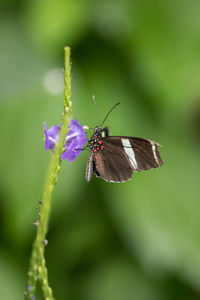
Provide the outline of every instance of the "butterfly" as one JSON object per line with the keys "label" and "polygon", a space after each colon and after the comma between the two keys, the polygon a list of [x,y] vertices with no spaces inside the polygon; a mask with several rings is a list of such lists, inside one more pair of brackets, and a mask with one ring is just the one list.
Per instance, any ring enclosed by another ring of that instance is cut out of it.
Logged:
{"label": "butterfly", "polygon": [[[108,128],[106,127],[102,129],[101,126],[95,127],[93,134],[89,140],[87,146],[90,150],[90,154],[87,165],[86,172],[86,180],[90,181],[94,172],[98,178],[99,177],[109,182],[124,182],[130,179],[134,172],[155,168],[164,165],[157,147],[161,146],[156,142],[148,139],[128,136],[110,136]],[[118,104],[117,102],[109,112],[102,123],[104,123],[110,113]]]}

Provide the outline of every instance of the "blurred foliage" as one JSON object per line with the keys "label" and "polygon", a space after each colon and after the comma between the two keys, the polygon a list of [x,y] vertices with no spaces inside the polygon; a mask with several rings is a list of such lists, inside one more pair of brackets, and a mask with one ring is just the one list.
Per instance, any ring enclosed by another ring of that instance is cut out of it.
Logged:
{"label": "blurred foliage", "polygon": [[67,45],[72,47],[72,87],[73,117],[93,128],[97,123],[97,117],[91,98],[94,93],[102,119],[114,103],[120,100],[121,104],[107,120],[113,135],[128,135],[146,137],[157,141],[163,145],[161,151],[165,165],[161,168],[136,174],[131,181],[121,184],[107,183],[95,177],[89,184],[84,180],[85,169],[88,153],[84,153],[72,164],[65,162],[54,194],[51,221],[48,236],[49,243],[46,252],[50,280],[56,299],[99,300],[200,299],[200,202],[199,198],[200,134],[200,2],[196,0],[151,1],[145,0],[106,0],[100,1],[82,0],[32,1],[1,1],[0,20],[0,112],[1,139],[0,182],[0,295],[3,300],[21,299],[24,291],[32,241],[35,235],[35,229],[32,224],[36,220],[38,207],[46,171],[51,154],[44,151],[42,121],[46,121],[49,126],[60,123],[64,95],[57,85],[62,86],[62,81],[55,76],[63,70],[63,47]]}

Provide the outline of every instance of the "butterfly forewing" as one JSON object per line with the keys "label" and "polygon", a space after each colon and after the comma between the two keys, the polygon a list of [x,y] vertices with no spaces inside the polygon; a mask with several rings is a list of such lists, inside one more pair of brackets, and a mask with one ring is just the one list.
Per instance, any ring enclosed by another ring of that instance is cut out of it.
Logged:
{"label": "butterfly forewing", "polygon": [[158,149],[159,144],[158,144],[155,142],[150,140],[135,138],[134,137],[132,141],[131,139],[131,145],[135,153],[135,156],[137,161],[138,169],[139,171],[143,170],[147,170],[152,168],[156,168],[164,164],[160,156]]}
{"label": "butterfly forewing", "polygon": [[116,145],[123,148],[125,152],[128,156],[133,167],[133,171],[138,171],[147,170],[152,168],[156,168],[164,164],[162,160],[159,152],[158,149],[159,144],[151,140],[146,139],[142,138],[123,136],[120,137],[116,136],[112,136],[104,139],[104,140],[109,139],[109,141]]}

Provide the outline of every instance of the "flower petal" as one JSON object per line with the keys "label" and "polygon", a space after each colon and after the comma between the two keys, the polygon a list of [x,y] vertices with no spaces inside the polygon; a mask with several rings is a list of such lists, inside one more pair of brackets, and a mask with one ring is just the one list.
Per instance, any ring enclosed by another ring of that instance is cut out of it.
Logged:
{"label": "flower petal", "polygon": [[80,155],[82,151],[81,149],[82,147],[87,141],[86,135],[84,130],[81,124],[76,119],[72,119],[69,125],[69,129],[70,129],[66,138],[66,142],[64,148],[66,149],[65,150],[61,156],[62,161],[63,160],[68,159],[69,162],[72,162],[76,157]]}
{"label": "flower petal", "polygon": [[53,125],[48,131],[46,122],[43,122],[44,126],[45,142],[45,147],[46,151],[51,150],[53,150],[55,148],[55,144],[57,143],[59,139],[59,135],[60,127],[56,125]]}

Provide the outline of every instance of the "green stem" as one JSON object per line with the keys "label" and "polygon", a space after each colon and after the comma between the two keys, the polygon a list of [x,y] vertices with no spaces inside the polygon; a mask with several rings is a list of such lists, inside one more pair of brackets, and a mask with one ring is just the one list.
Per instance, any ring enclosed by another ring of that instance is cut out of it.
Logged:
{"label": "green stem", "polygon": [[38,281],[41,285],[42,291],[43,291],[44,299],[52,300],[54,299],[51,288],[48,281],[48,274],[44,256],[45,244],[46,235],[48,230],[48,224],[50,215],[52,194],[57,180],[61,165],[61,156],[65,142],[65,140],[68,130],[69,117],[70,117],[72,109],[71,96],[71,73],[70,52],[70,48],[65,46],[64,51],[65,68],[64,77],[64,110],[62,124],[60,131],[59,137],[59,141],[56,146],[55,151],[51,159],[47,175],[42,198],[39,215],[39,220],[35,223],[38,225],[36,237],[33,245],[28,274],[28,280],[27,289],[25,292],[25,299],[30,300],[34,299],[36,290],[36,285]]}

